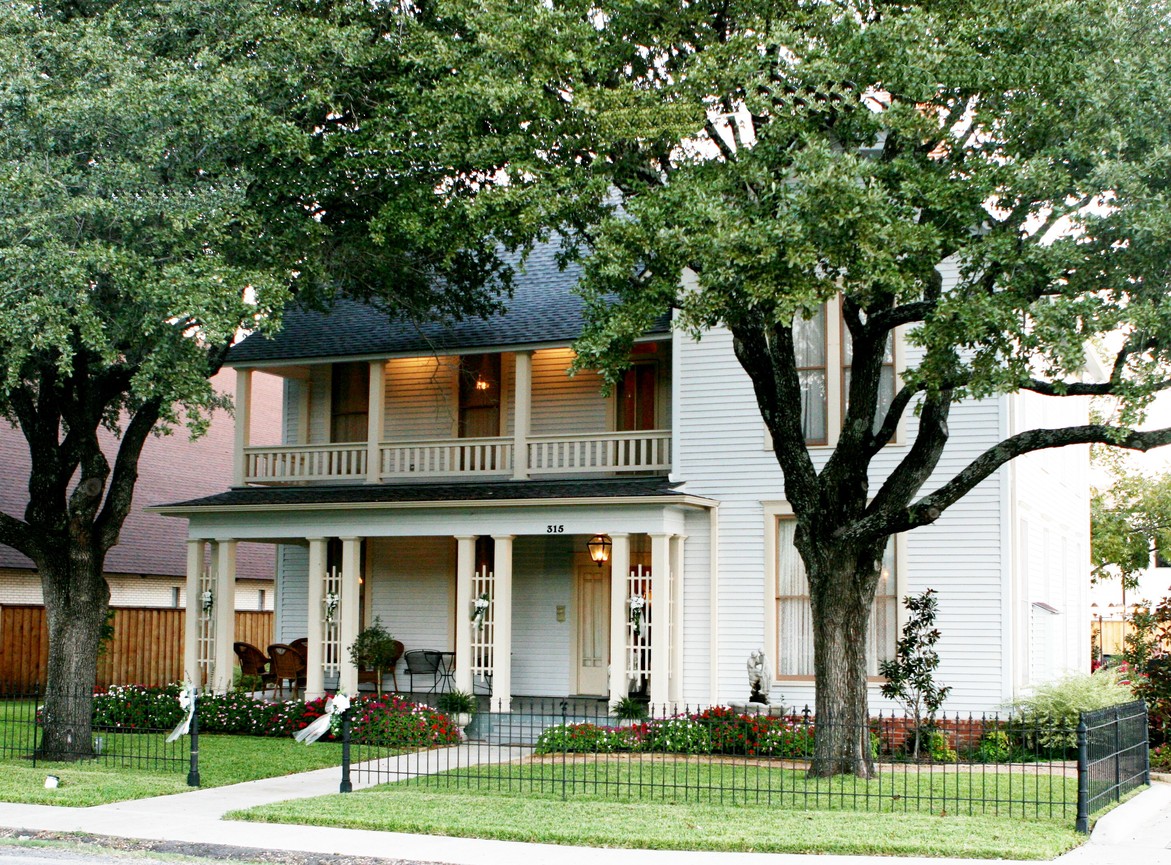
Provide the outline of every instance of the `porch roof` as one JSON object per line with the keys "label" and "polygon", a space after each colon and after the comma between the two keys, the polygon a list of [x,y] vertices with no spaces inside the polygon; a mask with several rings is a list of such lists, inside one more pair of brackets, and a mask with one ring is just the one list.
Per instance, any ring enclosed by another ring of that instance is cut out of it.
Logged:
{"label": "porch roof", "polygon": [[557,500],[579,500],[583,502],[612,499],[621,499],[707,506],[714,506],[716,502],[678,490],[677,485],[662,477],[514,481],[508,480],[473,483],[452,483],[255,487],[236,488],[214,496],[149,507],[149,511],[176,515],[200,511],[235,510],[337,506],[402,505],[457,506]]}

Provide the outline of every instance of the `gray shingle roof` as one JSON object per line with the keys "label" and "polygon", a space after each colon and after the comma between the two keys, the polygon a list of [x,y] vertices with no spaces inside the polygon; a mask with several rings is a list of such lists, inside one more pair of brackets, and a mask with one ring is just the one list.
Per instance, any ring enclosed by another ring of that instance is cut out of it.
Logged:
{"label": "gray shingle roof", "polygon": [[[366,304],[347,300],[338,301],[328,314],[289,309],[281,332],[271,339],[254,334],[232,349],[228,364],[247,364],[269,361],[427,352],[432,353],[506,345],[566,343],[578,338],[583,328],[583,300],[571,290],[581,276],[580,266],[572,265],[560,270],[555,258],[557,246],[551,242],[533,250],[522,272],[515,274],[513,295],[505,312],[486,319],[476,317],[457,322],[416,324],[406,320],[389,318],[384,312]],[[664,315],[650,331],[663,334],[669,331],[669,318]]]}
{"label": "gray shingle roof", "polygon": [[578,498],[587,499],[599,498],[685,496],[664,477],[530,481],[504,481],[469,483],[395,484],[371,485],[271,487],[254,487],[234,489],[217,495],[160,506],[166,508],[189,509],[247,506],[289,506],[379,503],[480,502]]}

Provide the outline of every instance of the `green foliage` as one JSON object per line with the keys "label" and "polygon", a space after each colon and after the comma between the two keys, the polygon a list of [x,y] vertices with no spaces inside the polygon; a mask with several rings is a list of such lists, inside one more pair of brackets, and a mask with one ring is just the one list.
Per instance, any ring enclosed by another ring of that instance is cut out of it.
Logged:
{"label": "green foliage", "polygon": [[946,732],[936,728],[931,728],[924,733],[922,744],[932,762],[954,763],[958,761],[958,753],[952,748]]}
{"label": "green foliage", "polygon": [[1150,566],[1152,555],[1157,549],[1171,552],[1171,473],[1152,477],[1115,468],[1111,485],[1104,489],[1093,488],[1091,502],[1091,554],[1094,580],[1121,578],[1127,587],[1136,587],[1139,576]]}
{"label": "green foliage", "polygon": [[1012,757],[1012,749],[1008,734],[1001,730],[991,730],[982,736],[976,752],[976,758],[979,762],[990,763],[997,763],[1006,762]]}
{"label": "green foliage", "polygon": [[653,719],[621,727],[604,727],[587,723],[554,726],[544,730],[535,747],[538,753],[578,752],[583,753],[641,752],[660,752],[686,754],[714,754],[795,758],[808,756],[812,750],[814,728],[789,719],[758,715],[742,715],[728,708],[714,707],[703,711],[662,719]]}
{"label": "green foliage", "polygon": [[[930,726],[951,689],[937,684],[934,677],[940,662],[935,646],[941,635],[934,625],[938,604],[934,589],[928,589],[919,595],[905,597],[903,602],[909,614],[897,644],[894,658],[879,663],[879,672],[885,679],[881,686],[881,694],[900,703],[914,718],[913,754],[918,757],[923,726]],[[934,745],[930,746],[934,758]]]}
{"label": "green foliage", "polygon": [[1070,748],[1076,744],[1076,729],[1080,713],[1131,701],[1135,697],[1130,687],[1121,681],[1118,671],[1103,667],[1092,674],[1072,674],[1058,680],[1038,686],[1031,696],[1017,700],[1012,705],[1013,710],[1020,715],[1024,726],[1033,725],[1037,727],[1038,744],[1044,747]]}
{"label": "green foliage", "polygon": [[478,710],[478,703],[472,694],[456,689],[441,693],[436,701],[437,708],[447,713],[456,714],[462,713],[473,714]]}
{"label": "green foliage", "polygon": [[619,720],[645,720],[648,716],[648,706],[646,702],[628,695],[622,698],[612,705],[609,713]]}
{"label": "green foliage", "polygon": [[400,651],[393,636],[382,625],[380,617],[376,616],[373,622],[361,631],[348,649],[352,663],[359,669],[372,669],[379,673],[390,669],[399,657]]}
{"label": "green foliage", "polygon": [[[385,700],[373,695],[358,695],[351,704],[352,737],[355,742],[399,748],[412,748],[454,744],[460,742],[459,731],[446,715],[425,706],[394,697]],[[307,701],[270,702],[239,692],[218,695],[200,695],[197,705],[199,728],[203,733],[223,733],[267,737],[287,737],[307,726],[325,713],[325,697]],[[142,732],[170,730],[183,718],[177,701],[180,685],[162,687],[116,686],[94,696],[94,729]]]}

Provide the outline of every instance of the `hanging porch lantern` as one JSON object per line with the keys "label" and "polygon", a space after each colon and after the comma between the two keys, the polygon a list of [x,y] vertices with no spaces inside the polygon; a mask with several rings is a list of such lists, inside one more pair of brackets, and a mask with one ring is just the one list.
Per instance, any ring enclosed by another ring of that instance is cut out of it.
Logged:
{"label": "hanging porch lantern", "polygon": [[611,539],[605,535],[599,534],[592,537],[587,543],[587,547],[592,561],[597,564],[599,568],[603,566],[609,560],[612,543]]}

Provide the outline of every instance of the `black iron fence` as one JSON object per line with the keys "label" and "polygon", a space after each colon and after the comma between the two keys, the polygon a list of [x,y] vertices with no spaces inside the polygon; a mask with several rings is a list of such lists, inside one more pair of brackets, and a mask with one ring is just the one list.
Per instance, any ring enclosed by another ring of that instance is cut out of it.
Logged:
{"label": "black iron fence", "polygon": [[[108,768],[127,768],[160,771],[189,771],[189,783],[198,785],[198,734],[180,737],[174,742],[165,741],[171,729],[152,727],[150,707],[143,707],[141,713],[124,705],[117,688],[95,694],[89,689],[55,689],[49,692],[36,687],[17,691],[0,691],[0,760],[11,760],[35,767],[44,764],[85,762]],[[109,720],[115,714],[118,722]]]}
{"label": "black iron fence", "polygon": [[1150,782],[1150,772],[1147,710],[1143,700],[1083,713],[1077,729],[1079,778],[1077,824],[1078,831],[1088,832],[1089,816],[1112,802],[1116,802],[1131,791]]}
{"label": "black iron fence", "polygon": [[1034,719],[993,715],[941,715],[929,726],[900,715],[879,715],[864,727],[839,731],[864,754],[862,774],[821,777],[813,771],[816,732],[836,725],[807,711],[791,715],[778,708],[688,708],[649,712],[646,718],[621,720],[612,716],[605,701],[569,700],[514,700],[510,711],[482,700],[466,729],[463,744],[404,753],[351,736],[343,785],[403,782],[413,785],[561,797],[592,796],[631,800],[687,800],[734,804],[753,803],[800,808],[996,815],[1074,820],[1079,809],[1078,729],[1041,723]]}

